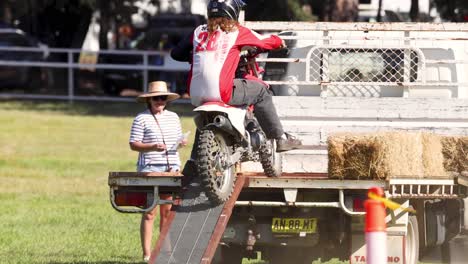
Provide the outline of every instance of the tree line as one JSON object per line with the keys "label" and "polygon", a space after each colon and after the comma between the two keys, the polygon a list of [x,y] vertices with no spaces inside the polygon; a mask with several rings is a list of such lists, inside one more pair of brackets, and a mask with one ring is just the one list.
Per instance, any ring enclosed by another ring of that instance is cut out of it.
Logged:
{"label": "tree line", "polygon": [[[3,0],[0,3],[0,22],[14,25],[30,33],[51,46],[60,47],[79,47],[83,40],[93,11],[97,10],[101,12],[100,24],[102,32],[107,32],[111,21],[118,24],[128,22],[131,15],[138,11],[135,4],[138,0],[123,1],[117,0]],[[343,22],[356,21],[358,16],[359,0],[255,0],[248,2],[246,9],[246,20],[257,21],[329,21]],[[468,20],[468,0],[431,0],[431,4],[440,14],[443,19],[454,22]],[[418,0],[411,0],[411,8],[409,16],[412,21],[421,21]],[[182,8],[189,11],[191,0],[179,0]],[[159,8],[163,0],[145,0]],[[102,34],[101,41],[106,48],[106,35]],[[392,0],[379,0],[379,10],[381,9],[383,2]],[[378,16],[376,21],[381,21],[382,17]]]}

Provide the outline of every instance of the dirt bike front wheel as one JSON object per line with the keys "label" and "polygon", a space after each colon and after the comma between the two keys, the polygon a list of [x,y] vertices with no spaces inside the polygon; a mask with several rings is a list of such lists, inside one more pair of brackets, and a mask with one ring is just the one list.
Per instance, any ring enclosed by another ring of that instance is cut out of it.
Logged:
{"label": "dirt bike front wheel", "polygon": [[198,156],[197,168],[201,179],[202,185],[209,200],[214,203],[218,204],[227,201],[230,197],[233,191],[236,177],[235,174],[235,167],[230,162],[231,151],[226,141],[226,135],[218,131],[206,130],[202,130],[199,135]]}

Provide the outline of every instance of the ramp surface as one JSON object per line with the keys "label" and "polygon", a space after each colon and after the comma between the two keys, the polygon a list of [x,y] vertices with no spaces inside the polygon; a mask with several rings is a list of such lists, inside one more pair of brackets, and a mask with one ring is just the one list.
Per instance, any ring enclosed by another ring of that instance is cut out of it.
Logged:
{"label": "ramp surface", "polygon": [[171,212],[168,226],[162,230],[158,241],[155,248],[152,253],[150,263],[165,264],[197,264],[202,263],[202,258],[204,259],[203,263],[210,263],[228,220],[233,207],[243,185],[243,178],[238,178],[236,184],[235,190],[229,201],[224,204],[213,206],[208,200],[202,190],[199,181],[195,180],[189,185],[187,190],[183,194],[179,203]]}

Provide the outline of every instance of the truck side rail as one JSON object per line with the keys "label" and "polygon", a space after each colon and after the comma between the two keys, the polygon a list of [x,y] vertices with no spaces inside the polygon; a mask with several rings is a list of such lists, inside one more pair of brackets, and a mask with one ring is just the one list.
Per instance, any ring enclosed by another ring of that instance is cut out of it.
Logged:
{"label": "truck side rail", "polygon": [[385,180],[379,180],[331,179],[327,178],[326,173],[283,173],[283,176],[276,178],[264,176],[262,173],[254,172],[244,172],[237,174],[241,177],[246,177],[244,188],[293,189],[327,189],[350,190],[367,190],[372,187],[380,187],[384,189],[387,197],[392,198],[450,198],[465,197],[467,194],[465,188],[466,186],[457,182],[459,175],[454,174],[451,179],[423,178],[417,175],[413,177],[403,178],[392,178]]}
{"label": "truck side rail", "polygon": [[245,26],[254,30],[265,31],[280,31],[293,30],[336,31],[416,31],[430,31],[453,32],[461,32],[468,31],[468,23],[366,23],[362,22],[350,23],[326,22],[276,22],[244,21]]}
{"label": "truck side rail", "polygon": [[[364,212],[355,212],[348,208],[345,201],[345,190],[360,190],[365,191],[372,187],[380,187],[384,189],[387,198],[402,199],[433,199],[438,198],[445,199],[449,198],[453,199],[467,197],[467,191],[466,186],[458,185],[455,178],[451,179],[421,179],[417,176],[412,179],[402,179],[394,178],[386,180],[345,180],[327,179],[325,173],[319,173],[315,174],[307,173],[300,175],[300,173],[286,174],[278,178],[273,178],[264,176],[260,173],[249,172],[239,173],[239,177],[247,177],[243,188],[260,189],[283,189],[285,193],[286,201],[282,202],[276,201],[237,201],[235,206],[258,206],[281,207],[285,206],[300,207],[320,207],[337,208],[341,209],[347,214],[353,216],[364,215]],[[328,189],[337,190],[339,196],[338,201],[320,202],[296,202],[295,199],[287,200],[288,192],[297,193],[297,189]]]}
{"label": "truck side rail", "polygon": [[[267,177],[263,173],[249,172],[243,172],[237,174],[244,179],[243,189],[282,189],[285,193],[285,201],[236,201],[236,206],[262,206],[279,207],[283,206],[302,207],[325,207],[342,209],[347,214],[352,216],[365,214],[361,212],[354,212],[346,206],[345,190],[360,190],[365,191],[372,187],[382,187],[385,191],[386,197],[402,199],[455,198],[466,197],[467,193],[466,187],[456,183],[457,177],[450,179],[420,179],[416,176],[412,179],[402,179],[394,178],[386,180],[349,180],[329,179],[327,173],[285,173],[280,177]],[[159,204],[171,204],[171,200],[159,199],[159,193],[177,193],[182,185],[182,175],[178,173],[149,173],[127,172],[109,172],[110,198],[111,204],[117,211],[127,213],[144,213],[152,210]],[[294,199],[298,189],[329,189],[338,191],[338,201],[320,202],[298,202]],[[120,205],[115,201],[118,199],[116,194],[120,191],[128,192],[137,191],[143,191],[150,197],[148,206],[144,207],[130,208]],[[288,194],[292,194],[293,198],[288,198]]]}

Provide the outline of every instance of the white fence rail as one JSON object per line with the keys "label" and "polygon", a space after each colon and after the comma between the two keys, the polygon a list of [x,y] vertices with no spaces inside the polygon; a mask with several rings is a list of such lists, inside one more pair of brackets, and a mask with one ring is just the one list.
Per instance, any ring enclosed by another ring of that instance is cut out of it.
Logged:
{"label": "white fence rail", "polygon": [[[273,54],[257,59],[261,63],[270,65],[287,63],[288,67],[281,78],[265,78],[267,83],[276,86],[288,86],[298,90],[320,90],[316,92],[295,93],[298,95],[315,95],[326,96],[331,88],[335,89],[335,96],[347,96],[346,92],[336,91],[347,89],[351,86],[370,87],[367,91],[386,86],[403,87],[403,95],[407,97],[409,89],[442,88],[447,87],[449,97],[468,97],[468,23],[330,23],[320,22],[316,23],[306,22],[244,22],[246,26],[255,30],[265,32],[281,33],[281,37],[286,40],[293,49],[289,56],[279,56]],[[189,70],[189,64],[172,61],[168,52],[142,51],[104,50],[97,53],[75,49],[0,47],[0,53],[38,52],[45,55],[60,54],[67,60],[57,61],[30,61],[0,60],[0,66],[21,67],[43,67],[67,70],[67,95],[35,95],[0,93],[0,98],[29,98],[50,99],[127,101],[133,99],[102,96],[77,96],[75,84],[75,69],[137,71],[141,72],[142,85],[141,90],[145,91],[149,80],[148,71],[175,72],[183,72]],[[97,63],[93,64],[79,63],[79,54],[120,57],[119,63]],[[135,62],[125,63],[125,56],[133,56]],[[157,57],[164,63],[157,65],[151,61]],[[276,74],[274,67],[269,67],[268,75]],[[305,51],[299,56],[293,53],[301,49]],[[359,94],[353,91],[353,95],[366,96],[367,92]],[[379,92],[371,95],[382,96]],[[293,68],[294,72],[288,72],[289,68]]]}
{"label": "white fence rail", "polygon": [[[41,53],[48,58],[53,58],[52,54],[57,55],[62,54],[66,54],[66,61],[43,60],[37,61],[32,61],[0,60],[0,66],[19,67],[38,67],[62,69],[67,69],[67,96],[57,95],[19,94],[11,93],[0,93],[0,98],[4,98],[11,99],[15,98],[32,99],[46,99],[69,100],[69,101],[80,100],[126,101],[133,100],[129,98],[119,98],[107,96],[76,96],[75,75],[74,70],[78,69],[92,71],[97,69],[106,70],[133,71],[140,71],[142,74],[142,85],[141,90],[146,92],[148,80],[148,71],[181,72],[188,71],[189,67],[188,63],[183,63],[175,61],[171,58],[169,52],[150,51],[104,50],[98,52],[75,49],[51,48],[46,49],[42,48],[16,47],[0,47],[0,53],[6,52],[10,53],[10,57],[16,53]],[[141,60],[138,64],[122,63],[79,63],[79,54],[85,54],[88,56],[101,56],[112,55],[114,59],[121,57],[116,61],[122,61],[129,56],[133,56],[133,61]],[[149,60],[153,58],[158,58],[160,65],[151,64]]]}

